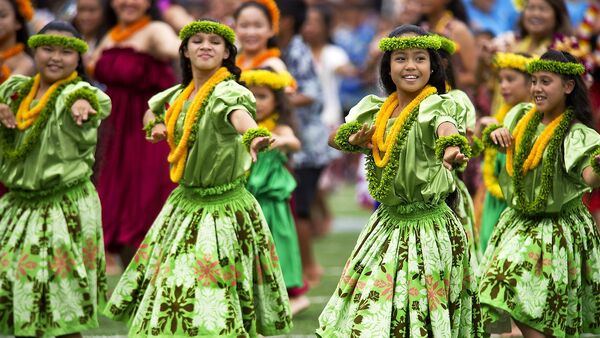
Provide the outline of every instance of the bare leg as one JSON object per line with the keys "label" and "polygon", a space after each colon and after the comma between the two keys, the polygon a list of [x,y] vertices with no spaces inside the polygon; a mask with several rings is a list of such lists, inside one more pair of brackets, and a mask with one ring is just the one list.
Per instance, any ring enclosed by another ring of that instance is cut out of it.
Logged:
{"label": "bare leg", "polygon": [[600,211],[597,211],[592,214],[594,220],[595,220],[597,228],[600,233]]}
{"label": "bare leg", "polygon": [[332,222],[332,218],[330,209],[327,203],[326,195],[329,193],[323,189],[319,188],[315,196],[315,200],[313,202],[313,208],[314,212],[311,213],[312,217],[314,235],[317,237],[321,237],[327,235],[331,230]]}
{"label": "bare leg", "polygon": [[296,226],[298,237],[303,269],[303,274],[308,284],[311,288],[319,284],[322,273],[322,268],[315,259],[312,249],[312,236],[310,220],[305,218],[298,218],[296,221]]}
{"label": "bare leg", "polygon": [[524,337],[527,338],[546,338],[547,336],[533,328],[527,325],[522,323],[515,320],[515,322],[521,331]]}
{"label": "bare leg", "polygon": [[124,268],[125,269],[129,264],[133,258],[137,250],[137,249],[131,246],[124,246],[119,252],[122,264]]}

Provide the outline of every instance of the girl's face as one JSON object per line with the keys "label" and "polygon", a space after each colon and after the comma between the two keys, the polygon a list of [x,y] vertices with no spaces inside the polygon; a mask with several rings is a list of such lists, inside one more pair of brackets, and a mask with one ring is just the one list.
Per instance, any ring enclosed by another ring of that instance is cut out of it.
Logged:
{"label": "girl's face", "polygon": [[229,53],[224,38],[217,34],[200,32],[190,37],[187,44],[187,48],[184,52],[184,55],[190,59],[192,67],[202,71],[208,71],[215,70],[222,66],[223,60],[229,58]]}
{"label": "girl's face", "polygon": [[532,74],[531,95],[539,111],[546,113],[547,112],[553,112],[557,109],[563,109],[566,101],[566,95],[570,94],[574,88],[574,80],[564,81],[560,75],[550,72],[540,71]]}
{"label": "girl's face", "polygon": [[276,98],[274,93],[269,87],[263,86],[250,86],[249,90],[250,89],[254,95],[256,99],[257,115],[257,120],[260,121],[266,118],[275,111],[276,105]]}
{"label": "girl's face", "polygon": [[[53,83],[69,76],[78,66],[80,55],[75,49],[65,47],[58,45],[42,45],[34,49],[34,58],[35,64],[43,80],[47,83]],[[61,31],[53,31],[49,30],[43,34],[56,35],[60,35],[69,37],[73,37],[72,33]]]}
{"label": "girl's face", "polygon": [[312,8],[308,10],[306,20],[302,28],[302,36],[306,42],[310,43],[314,41],[318,41],[326,39],[328,33],[326,30],[325,22],[322,15],[317,9]]}
{"label": "girl's face", "polygon": [[531,85],[526,75],[517,70],[509,68],[502,68],[499,72],[500,90],[505,102],[510,106],[513,106],[521,102],[526,102],[530,100],[530,89]]}
{"label": "girl's face", "polygon": [[0,42],[15,35],[18,30],[22,28],[22,25],[18,22],[16,18],[16,14],[13,7],[8,0],[0,0]]}
{"label": "girl's face", "polygon": [[84,36],[89,35],[95,35],[98,31],[103,21],[103,11],[102,4],[100,0],[77,0],[77,15],[75,16],[75,20],[76,24],[80,31]]}
{"label": "girl's face", "polygon": [[269,39],[275,35],[269,22],[268,18],[262,10],[254,6],[248,6],[240,12],[235,24],[236,33],[242,49],[246,52],[257,52],[267,48],[267,43]]}
{"label": "girl's face", "polygon": [[552,36],[556,23],[556,19],[554,11],[551,5],[544,0],[528,0],[523,12],[523,25],[525,29],[530,35],[543,36]]}
{"label": "girl's face", "polygon": [[147,12],[151,5],[151,0],[111,0],[111,5],[117,16],[120,23],[126,24],[130,24],[138,20],[144,16]]}
{"label": "girl's face", "polygon": [[393,51],[391,54],[390,66],[391,70],[390,74],[393,81],[399,91],[410,93],[418,92],[428,83],[431,73],[431,62],[429,52],[425,49],[404,49]]}

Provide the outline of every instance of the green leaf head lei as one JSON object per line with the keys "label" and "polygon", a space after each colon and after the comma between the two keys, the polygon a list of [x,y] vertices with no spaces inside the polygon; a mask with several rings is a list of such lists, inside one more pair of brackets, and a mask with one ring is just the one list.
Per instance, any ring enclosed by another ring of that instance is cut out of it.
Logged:
{"label": "green leaf head lei", "polygon": [[236,37],[234,31],[228,26],[214,21],[206,20],[192,22],[184,26],[181,30],[179,34],[179,38],[183,41],[198,33],[202,33],[215,34],[219,35],[231,44],[235,44]]}
{"label": "green leaf head lei", "polygon": [[397,50],[414,48],[421,49],[433,49],[437,50],[441,48],[442,44],[440,36],[434,35],[422,35],[424,36],[404,37],[387,37],[380,40],[379,45],[379,49],[384,52]]}
{"label": "green leaf head lei", "polygon": [[573,62],[564,62],[552,60],[541,59],[537,59],[528,63],[527,67],[527,71],[531,74],[536,72],[543,71],[554,73],[562,75],[575,76],[582,76],[585,72],[585,68],[582,64]]}
{"label": "green leaf head lei", "polygon": [[62,46],[66,48],[71,48],[77,51],[78,53],[83,54],[88,50],[88,45],[84,40],[74,37],[70,37],[61,35],[43,34],[37,34],[32,36],[28,40],[28,46],[33,49],[42,46],[49,46],[47,45],[56,46]]}

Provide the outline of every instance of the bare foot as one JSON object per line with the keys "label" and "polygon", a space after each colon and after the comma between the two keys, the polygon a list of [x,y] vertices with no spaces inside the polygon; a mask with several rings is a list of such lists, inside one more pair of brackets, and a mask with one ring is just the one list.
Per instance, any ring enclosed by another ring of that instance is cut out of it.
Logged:
{"label": "bare foot", "polygon": [[296,297],[290,298],[290,306],[292,314],[293,315],[295,315],[301,312],[306,309],[310,306],[310,302],[307,296],[303,295]]}
{"label": "bare foot", "polygon": [[120,263],[120,259],[118,255],[107,252],[106,253],[106,274],[109,276],[117,276],[122,274],[123,273],[123,269]]}
{"label": "bare foot", "polygon": [[323,273],[323,269],[318,263],[314,263],[316,264],[310,266],[306,266],[303,270],[304,279],[305,279],[310,289],[317,287],[320,284],[321,278],[324,272]]}

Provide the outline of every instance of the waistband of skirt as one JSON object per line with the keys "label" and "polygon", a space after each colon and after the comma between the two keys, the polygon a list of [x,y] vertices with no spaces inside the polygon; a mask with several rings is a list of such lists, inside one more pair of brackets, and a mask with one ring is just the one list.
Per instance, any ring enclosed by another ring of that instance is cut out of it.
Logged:
{"label": "waistband of skirt", "polygon": [[14,188],[10,188],[9,192],[12,197],[28,202],[32,202],[46,199],[50,199],[67,194],[67,193],[75,191],[84,189],[87,184],[91,184],[90,177],[83,177],[67,183],[57,185],[51,188],[45,189],[34,190],[30,190]]}
{"label": "waistband of skirt", "polygon": [[379,207],[384,209],[388,213],[395,218],[400,219],[411,219],[429,217],[435,217],[442,216],[449,208],[445,202],[441,201],[440,203],[434,203],[416,202],[391,206],[383,204]]}
{"label": "waistband of skirt", "polygon": [[520,216],[526,218],[536,218],[555,217],[559,217],[567,214],[576,209],[581,208],[586,208],[582,200],[582,196],[580,196],[566,203],[561,207],[560,211],[554,212],[542,212],[534,214],[531,214],[523,212],[518,208],[514,207],[511,208]]}
{"label": "waistband of skirt", "polygon": [[225,199],[235,195],[244,190],[245,190],[246,178],[245,176],[241,176],[236,179],[228,183],[220,185],[208,187],[192,187],[183,185],[179,185],[179,189],[189,197],[196,199],[209,200],[216,200]]}

